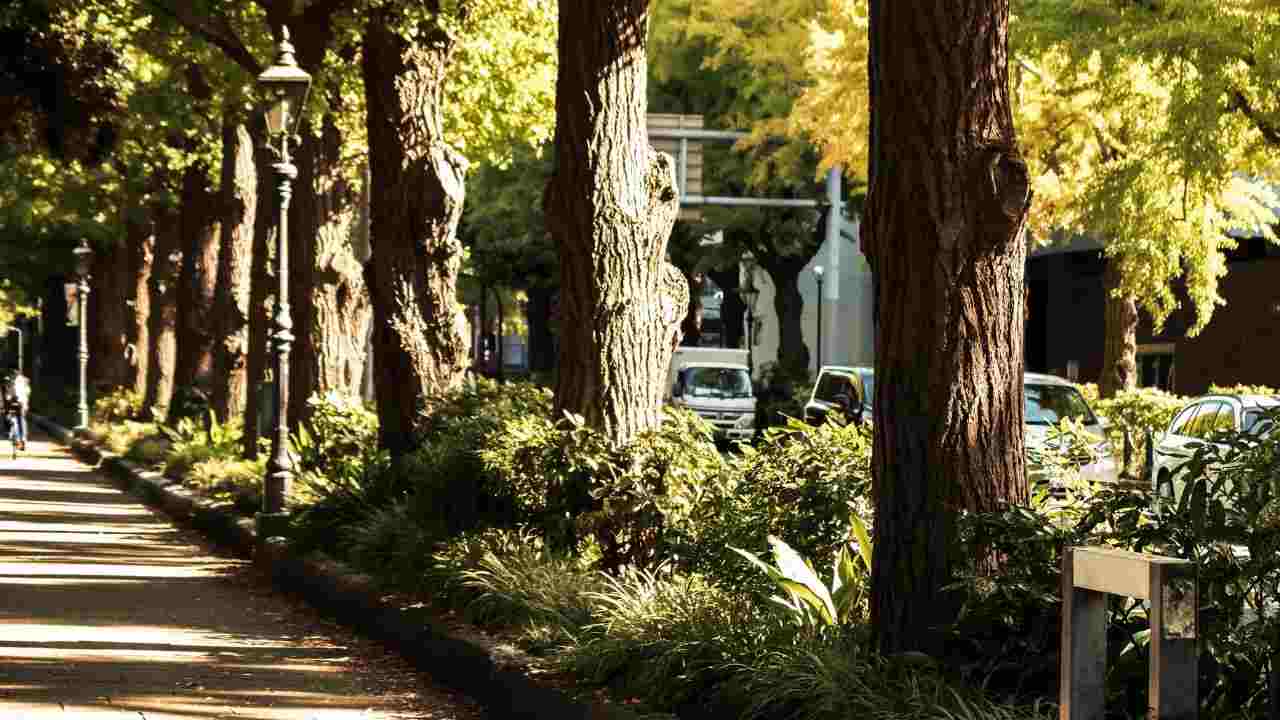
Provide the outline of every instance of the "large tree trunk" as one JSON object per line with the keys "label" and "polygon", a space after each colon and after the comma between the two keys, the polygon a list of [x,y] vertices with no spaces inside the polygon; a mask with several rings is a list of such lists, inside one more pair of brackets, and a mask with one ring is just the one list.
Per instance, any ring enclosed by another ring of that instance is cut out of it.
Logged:
{"label": "large tree trunk", "polygon": [[182,262],[177,292],[177,354],[174,379],[176,389],[185,393],[197,387],[207,387],[212,376],[215,316],[214,311],[220,231],[218,194],[209,184],[206,168],[196,164],[184,173],[181,201]]}
{"label": "large tree trunk", "polygon": [[[359,395],[366,349],[364,340],[371,320],[371,311],[363,277],[363,264],[368,258],[360,222],[359,191],[341,174],[341,139],[331,114],[325,118],[311,179],[318,223],[314,235],[314,272],[312,280],[311,347],[309,358],[300,358],[293,364],[309,359],[309,367],[304,371],[310,382],[305,385],[295,382],[294,389],[299,394],[305,389],[310,393],[335,391],[345,395]],[[298,399],[290,417],[301,423],[308,415],[307,395]]]}
{"label": "large tree trunk", "polygon": [[680,342],[679,326],[687,311],[690,291],[681,271],[663,259],[678,207],[673,160],[650,147],[645,127],[648,3],[634,0],[561,0],[559,4],[556,165],[545,194],[545,216],[559,249],[561,332],[559,372],[555,393],[555,410],[576,413],[618,445],[659,424],[661,401],[672,351]]}
{"label": "large tree trunk", "polygon": [[739,270],[736,265],[726,270],[710,270],[707,274],[724,293],[720,309],[722,328],[723,346],[729,348],[745,347],[744,336],[746,306],[740,294],[739,279]]}
{"label": "large tree trunk", "polygon": [[228,114],[223,127],[224,152],[220,176],[220,192],[222,199],[222,216],[218,262],[214,319],[218,322],[214,352],[214,378],[211,401],[215,415],[224,423],[243,414],[247,396],[248,381],[246,365],[248,346],[251,276],[254,262],[253,245],[257,206],[257,180],[253,140],[247,128]]}
{"label": "large tree trunk", "polygon": [[154,221],[149,217],[146,222],[126,222],[126,240],[128,245],[131,283],[127,302],[132,310],[128,332],[128,346],[127,353],[130,363],[130,373],[127,385],[142,397],[146,397],[150,345],[149,336],[149,325],[151,310],[151,295],[149,289],[156,242]]}
{"label": "large tree trunk", "polygon": [[270,152],[258,145],[255,156],[257,203],[252,244],[252,263],[248,312],[248,343],[246,361],[247,395],[245,405],[242,455],[246,460],[258,457],[260,433],[259,421],[264,411],[265,398],[263,391],[267,379],[268,359],[267,348],[271,319],[271,298],[274,293],[274,278],[271,271],[273,250],[278,232],[279,199]]}
{"label": "large tree trunk", "polygon": [[167,417],[173,394],[177,344],[177,280],[182,261],[180,216],[174,211],[163,211],[156,219],[156,246],[148,290],[150,295],[149,340],[147,368],[147,386],[143,407],[149,409],[153,417],[163,420]]}
{"label": "large tree trunk", "polygon": [[870,182],[863,242],[877,277],[879,322],[876,346],[876,388],[873,478],[877,540],[872,572],[871,623],[878,649],[886,655],[906,651],[941,652],[945,627],[956,618],[954,597],[942,588],[952,581],[957,557],[956,515],[960,509],[984,511],[1027,500],[1023,440],[1023,226],[1029,202],[1029,174],[1016,146],[1008,94],[1007,63],[1008,0],[967,0],[929,5],[872,0],[870,82],[872,120]]}
{"label": "large tree trunk", "polygon": [[463,250],[455,234],[463,207],[465,161],[445,143],[442,118],[443,86],[453,46],[447,32],[439,26],[424,29],[425,35],[412,45],[392,29],[391,8],[371,13],[366,21],[362,63],[366,95],[371,181],[375,191],[371,200],[371,259],[366,265],[366,283],[373,301],[376,390],[381,445],[397,456],[412,450],[417,414],[435,397],[461,383],[467,360],[469,330],[457,297],[457,280]]}
{"label": "large tree trunk", "polygon": [[541,287],[533,287],[528,290],[529,365],[532,373],[540,375],[552,372],[555,368],[555,341],[551,321],[552,299],[555,293],[551,288]]}
{"label": "large tree trunk", "polygon": [[774,288],[773,307],[778,324],[778,338],[777,364],[786,378],[804,378],[809,374],[810,351],[804,339],[803,317],[804,299],[799,289],[799,276],[809,259],[797,257],[761,257],[760,268],[766,271]]}
{"label": "large tree trunk", "polygon": [[122,239],[93,253],[91,273],[93,288],[92,300],[87,307],[88,330],[90,357],[94,360],[88,365],[90,386],[94,388],[92,395],[96,397],[127,384],[129,379],[129,363],[127,349],[131,309],[127,302],[133,279],[130,273],[130,254],[127,240]]}
{"label": "large tree trunk", "polygon": [[1104,398],[1114,397],[1117,392],[1134,388],[1137,384],[1136,347],[1136,336],[1139,319],[1135,297],[1121,292],[1121,276],[1117,261],[1109,260],[1104,273],[1104,281],[1106,293],[1105,318],[1105,335],[1103,369],[1099,384],[1099,395]]}
{"label": "large tree trunk", "polygon": [[689,288],[690,298],[687,311],[681,323],[682,345],[689,346],[697,346],[701,344],[701,337],[703,328],[704,308],[701,298],[705,283],[705,276],[699,272],[687,272],[681,271]]}

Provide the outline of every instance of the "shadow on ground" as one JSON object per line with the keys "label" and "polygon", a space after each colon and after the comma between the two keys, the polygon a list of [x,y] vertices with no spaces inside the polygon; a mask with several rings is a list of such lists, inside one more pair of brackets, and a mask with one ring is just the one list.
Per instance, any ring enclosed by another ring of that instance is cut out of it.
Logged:
{"label": "shadow on ground", "polygon": [[15,460],[0,458],[0,718],[6,720],[75,711],[83,717],[232,718],[243,720],[366,718],[398,717],[405,698],[379,698],[367,691],[368,677],[352,674],[349,650],[334,643],[314,619],[299,623],[294,607],[270,593],[242,562],[214,556],[183,531],[178,531],[48,442],[31,442],[32,452]]}

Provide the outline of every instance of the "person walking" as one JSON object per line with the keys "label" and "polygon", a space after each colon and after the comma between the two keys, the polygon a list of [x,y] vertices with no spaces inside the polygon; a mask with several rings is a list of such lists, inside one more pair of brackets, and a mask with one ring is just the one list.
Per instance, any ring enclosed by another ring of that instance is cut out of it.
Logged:
{"label": "person walking", "polygon": [[16,426],[16,436],[11,428],[11,434],[18,450],[26,450],[27,430],[26,414],[28,410],[31,391],[30,380],[23,373],[17,373],[8,385],[5,399],[7,404],[12,404],[14,409],[13,420]]}

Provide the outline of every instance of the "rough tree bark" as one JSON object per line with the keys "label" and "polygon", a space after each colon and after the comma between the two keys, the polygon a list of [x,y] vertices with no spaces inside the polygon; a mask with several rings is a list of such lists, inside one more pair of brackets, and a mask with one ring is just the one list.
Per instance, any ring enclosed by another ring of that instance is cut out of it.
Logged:
{"label": "rough tree bark", "polygon": [[1099,395],[1103,398],[1113,398],[1117,392],[1135,388],[1137,383],[1136,346],[1136,336],[1139,319],[1136,299],[1131,295],[1121,293],[1121,274],[1116,261],[1108,261],[1104,274],[1104,283],[1106,295],[1105,306],[1105,333],[1103,369],[1099,384]]}
{"label": "rough tree bark", "polygon": [[128,245],[131,283],[127,302],[133,311],[128,331],[128,344],[126,352],[130,362],[130,373],[128,386],[142,397],[146,397],[149,354],[149,325],[151,310],[151,300],[149,288],[156,243],[154,222],[127,222],[126,227],[126,240]]}
{"label": "rough tree bark", "polygon": [[412,449],[418,412],[435,397],[461,383],[467,361],[469,328],[456,296],[462,249],[455,232],[463,209],[465,160],[446,144],[443,132],[444,83],[454,44],[443,27],[420,27],[418,42],[411,44],[395,31],[396,8],[388,7],[368,14],[361,58],[366,97],[371,182],[370,235],[372,255],[365,268],[374,314],[375,385],[382,446],[398,457]]}
{"label": "rough tree bark", "polygon": [[147,369],[147,385],[143,407],[149,409],[153,417],[166,419],[173,395],[177,344],[177,316],[176,287],[182,256],[180,236],[181,225],[178,213],[171,211],[163,211],[157,215],[155,227],[156,236],[155,253],[148,285],[150,310],[148,334],[149,338]]}
{"label": "rough tree bark", "polygon": [[659,424],[661,400],[672,351],[680,343],[679,326],[687,311],[690,291],[681,271],[663,259],[678,209],[673,160],[650,147],[645,126],[648,2],[641,0],[560,0],[555,166],[543,200],[548,227],[559,247],[561,336],[555,410],[574,412],[618,445]]}
{"label": "rough tree bark", "polygon": [[550,287],[535,286],[528,289],[529,364],[531,372],[541,375],[555,371],[555,341],[552,325],[552,301],[555,291]]}
{"label": "rough tree bark", "polygon": [[195,164],[183,174],[180,211],[181,219],[182,262],[177,283],[177,355],[174,373],[175,387],[184,390],[207,385],[212,375],[215,315],[214,308],[218,261],[220,226],[218,192],[210,185],[207,168]]}
{"label": "rough tree bark", "polygon": [[967,0],[929,5],[872,0],[869,65],[871,96],[870,180],[862,242],[877,277],[876,401],[873,467],[877,541],[872,573],[871,624],[878,649],[887,655],[906,651],[941,652],[944,627],[956,617],[954,598],[942,588],[954,579],[957,510],[988,510],[1027,499],[1023,442],[1023,227],[1030,198],[1028,172],[1018,150],[1011,117],[1007,71],[1008,0]]}
{"label": "rough tree bark", "polygon": [[224,150],[220,175],[220,193],[222,206],[214,318],[217,323],[213,359],[214,379],[211,396],[211,407],[222,423],[243,415],[247,397],[248,381],[246,364],[248,345],[251,280],[254,258],[252,254],[257,205],[257,180],[253,140],[246,126],[228,112],[223,125]]}
{"label": "rough tree bark", "polygon": [[93,396],[98,397],[107,392],[126,385],[130,379],[127,349],[131,310],[127,304],[132,282],[129,248],[126,241],[115,241],[107,246],[100,246],[93,256],[91,269],[93,301],[88,304],[87,313],[90,357],[95,359],[89,365],[89,383],[94,389]]}

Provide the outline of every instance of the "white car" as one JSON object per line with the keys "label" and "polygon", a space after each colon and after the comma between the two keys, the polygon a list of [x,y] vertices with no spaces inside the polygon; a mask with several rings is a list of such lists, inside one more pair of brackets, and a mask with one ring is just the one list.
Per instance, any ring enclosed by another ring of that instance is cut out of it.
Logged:
{"label": "white car", "polygon": [[[1078,422],[1093,439],[1094,459],[1079,468],[1081,479],[1099,483],[1114,483],[1119,477],[1119,466],[1116,460],[1114,448],[1106,438],[1104,423],[1093,411],[1084,397],[1070,381],[1053,375],[1034,373],[1024,373],[1025,428],[1024,432],[1026,447],[1031,450],[1043,449],[1048,446],[1051,427],[1066,419]],[[1045,477],[1044,469],[1028,466],[1028,476],[1034,481]],[[1063,489],[1064,479],[1049,476],[1051,490],[1058,491]]]}
{"label": "white car", "polygon": [[1163,435],[1156,441],[1153,449],[1151,474],[1154,491],[1168,497],[1174,497],[1185,484],[1185,473],[1178,472],[1194,455],[1198,445],[1212,442],[1214,434],[1220,432],[1248,432],[1258,434],[1274,431],[1274,427],[1267,420],[1267,412],[1280,406],[1280,397],[1256,395],[1207,395],[1192,401],[1178,412]]}

